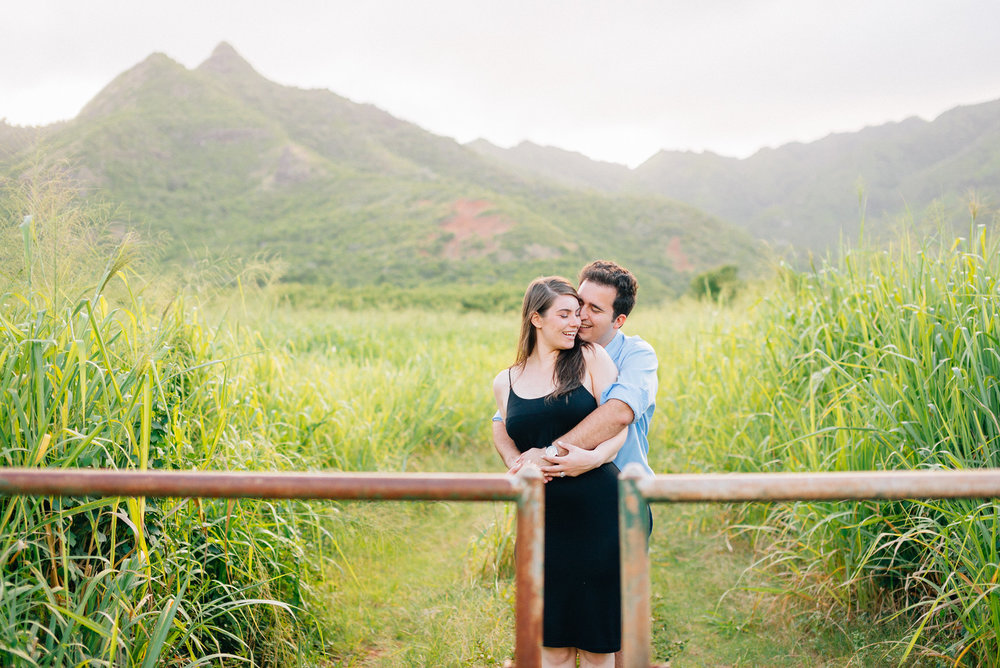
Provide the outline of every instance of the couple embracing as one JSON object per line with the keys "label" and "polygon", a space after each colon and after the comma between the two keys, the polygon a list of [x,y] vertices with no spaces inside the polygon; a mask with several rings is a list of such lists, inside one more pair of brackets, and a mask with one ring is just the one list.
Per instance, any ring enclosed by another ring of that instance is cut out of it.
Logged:
{"label": "couple embracing", "polygon": [[[497,375],[492,385],[498,408],[493,424],[494,445],[511,473],[526,465],[538,466],[546,478],[543,647],[543,666],[575,666],[578,656],[581,666],[613,666],[621,645],[620,565],[618,529],[617,474],[629,464],[637,463],[647,475],[653,475],[648,463],[648,432],[657,390],[657,358],[651,346],[637,336],[625,336],[621,330],[636,301],[637,281],[629,271],[610,261],[595,261],[580,270],[578,290],[563,277],[538,278],[529,285],[523,301],[520,335],[514,364]],[[647,506],[647,530],[651,530],[651,515]]]}

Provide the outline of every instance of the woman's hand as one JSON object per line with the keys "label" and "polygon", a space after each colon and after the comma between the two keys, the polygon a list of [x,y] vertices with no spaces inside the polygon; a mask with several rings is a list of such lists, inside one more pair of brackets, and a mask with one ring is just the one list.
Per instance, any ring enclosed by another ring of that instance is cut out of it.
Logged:
{"label": "woman's hand", "polygon": [[547,466],[549,462],[546,458],[544,449],[540,448],[532,448],[520,454],[509,467],[508,473],[515,474],[526,465],[533,465],[542,470],[545,482],[551,481],[551,475],[545,474],[543,467]]}
{"label": "woman's hand", "polygon": [[548,480],[554,477],[563,477],[567,476],[574,477],[596,468],[604,463],[601,453],[594,450],[589,450],[561,441],[557,441],[556,445],[560,452],[559,455],[543,457],[548,464],[539,467]]}

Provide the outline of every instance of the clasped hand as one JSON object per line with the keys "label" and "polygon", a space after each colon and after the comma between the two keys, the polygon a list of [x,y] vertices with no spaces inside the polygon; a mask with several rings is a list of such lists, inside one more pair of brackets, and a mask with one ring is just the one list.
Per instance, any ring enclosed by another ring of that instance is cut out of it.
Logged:
{"label": "clasped hand", "polygon": [[574,477],[582,474],[599,466],[602,462],[596,461],[597,455],[593,450],[589,450],[561,441],[556,441],[555,445],[559,452],[559,455],[545,455],[545,448],[531,448],[520,455],[511,466],[508,472],[512,474],[516,473],[526,465],[536,466],[542,473],[546,483],[554,477]]}

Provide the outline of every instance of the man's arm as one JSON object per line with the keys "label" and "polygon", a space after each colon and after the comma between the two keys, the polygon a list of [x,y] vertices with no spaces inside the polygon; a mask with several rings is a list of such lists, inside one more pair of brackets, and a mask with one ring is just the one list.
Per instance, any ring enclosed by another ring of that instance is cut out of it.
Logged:
{"label": "man's arm", "polygon": [[[552,476],[564,471],[567,475],[576,476],[598,467],[613,459],[624,442],[626,427],[632,422],[633,416],[632,409],[620,400],[612,399],[596,409],[568,433],[554,442],[561,454],[556,457],[549,457],[541,469],[546,476]],[[609,451],[607,446],[615,441],[616,445]]]}
{"label": "man's arm", "polygon": [[623,401],[618,399],[611,399],[606,403],[600,406],[558,440],[575,445],[586,450],[592,450],[600,444],[612,438],[634,421],[634,414],[631,407]]}
{"label": "man's arm", "polygon": [[[546,457],[548,466],[542,466],[542,472],[547,475],[579,475],[600,466],[614,458],[625,439],[625,428],[632,420],[631,409],[625,403],[616,401],[621,407],[604,405],[598,407],[565,435],[555,441],[557,455]],[[619,371],[603,347],[595,346],[588,358],[588,378],[589,388],[599,403],[606,392],[610,391],[618,377]],[[611,450],[607,446],[608,442],[620,434],[621,438]],[[583,439],[575,442],[570,438]],[[576,447],[582,443],[584,448]]]}
{"label": "man's arm", "polygon": [[612,437],[646,411],[655,399],[658,384],[657,375],[658,361],[652,348],[646,343],[641,348],[627,355],[621,362],[617,380],[602,395],[603,404],[555,443],[565,452],[562,456],[551,460],[553,465],[542,469],[546,475],[558,475],[559,470],[566,470],[569,474],[576,475],[601,465],[606,460],[592,451],[595,447]]}

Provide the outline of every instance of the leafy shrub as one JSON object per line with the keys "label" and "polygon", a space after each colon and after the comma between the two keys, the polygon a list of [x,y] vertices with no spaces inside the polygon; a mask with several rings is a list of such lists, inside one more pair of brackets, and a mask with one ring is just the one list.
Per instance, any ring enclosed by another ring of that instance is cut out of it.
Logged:
{"label": "leafy shrub", "polygon": [[734,265],[725,265],[700,274],[692,279],[689,289],[689,295],[696,298],[717,301],[721,300],[726,301],[734,297],[741,287],[741,282],[738,278],[738,267]]}

